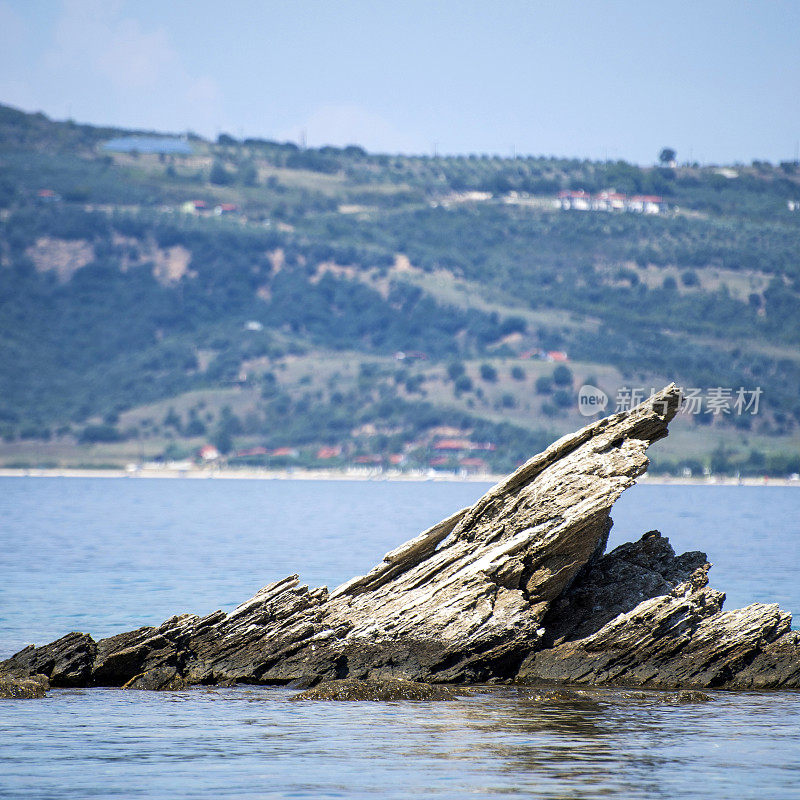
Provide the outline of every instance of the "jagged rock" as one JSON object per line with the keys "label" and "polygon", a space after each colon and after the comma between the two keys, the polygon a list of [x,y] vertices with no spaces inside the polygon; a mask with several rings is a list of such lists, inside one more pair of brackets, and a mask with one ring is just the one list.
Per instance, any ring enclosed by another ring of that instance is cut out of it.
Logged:
{"label": "jagged rock", "polygon": [[793,630],[786,633],[767,644],[743,670],[736,675],[732,685],[741,689],[767,689],[785,687],[800,688],[800,631]]}
{"label": "jagged rock", "polygon": [[706,554],[698,551],[689,552],[677,557],[668,540],[657,531],[649,531],[637,542],[623,544],[585,568],[574,584],[552,604],[544,621],[546,632],[542,645],[548,648],[563,641],[583,638],[595,632],[617,616],[631,610],[643,600],[670,593],[678,584],[687,580],[695,570],[708,565]]}
{"label": "jagged rock", "polygon": [[72,632],[49,644],[38,648],[30,645],[6,661],[0,663],[0,675],[10,672],[33,676],[39,674],[47,676],[53,686],[86,686],[89,681],[96,652],[96,645],[89,634]]}
{"label": "jagged rock", "polygon": [[7,673],[0,675],[0,699],[33,699],[45,697],[50,685],[46,676],[39,674],[30,675],[22,673],[15,674]]}
{"label": "jagged rock", "polygon": [[291,701],[321,700],[331,701],[444,701],[456,699],[460,694],[452,687],[422,683],[393,678],[378,680],[369,679],[363,680],[349,678],[323,682],[290,698]]}
{"label": "jagged rock", "polygon": [[[775,606],[757,603],[734,611],[722,611],[725,594],[708,587],[708,563],[695,569],[687,580],[674,586],[669,593],[648,598],[584,636],[585,626],[593,627],[591,617],[550,647],[532,653],[521,666],[518,677],[522,681],[550,680],[560,682],[668,687],[707,687],[744,688],[747,684],[748,668],[769,646],[789,631],[792,617]],[[772,686],[797,686],[797,652],[796,648],[783,654],[794,660],[794,673],[776,669],[765,681]],[[586,577],[590,596],[603,581],[599,564]],[[690,553],[676,559],[688,564],[701,554]],[[567,594],[574,597],[582,595],[582,581]],[[605,614],[595,615],[600,623]]]}
{"label": "jagged rock", "polygon": [[184,678],[179,675],[174,667],[157,667],[135,676],[123,685],[123,689],[129,689],[163,691],[176,691],[186,688],[188,685]]}
{"label": "jagged rock", "polygon": [[790,616],[772,606],[754,605],[736,612],[721,612],[724,595],[707,587],[705,554],[689,552],[678,558],[657,531],[602,558],[611,524],[610,509],[621,493],[647,469],[646,447],[664,435],[680,403],[680,392],[671,385],[633,410],[603,419],[563,438],[533,458],[480,499],[387,554],[379,566],[330,592],[301,585],[296,574],[266,587],[230,613],[174,616],[158,627],[147,627],[94,642],[87,634],[72,634],[42,648],[26,648],[0,667],[47,675],[53,685],[126,685],[132,688],[172,688],[190,684],[248,683],[313,685],[342,678],[369,680],[401,679],[429,683],[493,681],[520,678],[681,686],[740,685],[798,685],[798,640],[788,633]]}

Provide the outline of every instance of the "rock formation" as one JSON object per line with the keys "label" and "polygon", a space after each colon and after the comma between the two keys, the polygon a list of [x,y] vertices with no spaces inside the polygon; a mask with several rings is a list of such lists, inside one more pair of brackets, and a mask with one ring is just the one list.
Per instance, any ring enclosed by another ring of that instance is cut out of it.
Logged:
{"label": "rock formation", "polygon": [[583,576],[552,605],[544,622],[547,633],[542,648],[526,657],[517,675],[519,680],[670,687],[771,688],[800,686],[800,634],[790,630],[792,616],[775,605],[756,603],[739,610],[722,611],[725,594],[708,587],[709,564],[704,553],[688,552],[677,558],[666,539],[653,530],[635,544],[624,544],[588,567]]}
{"label": "rock formation", "polygon": [[120,686],[155,689],[227,682],[312,685],[326,679],[396,679],[436,683],[522,679],[662,686],[800,686],[799,637],[789,630],[790,616],[774,606],[756,604],[734,612],[722,612],[723,594],[707,587],[708,561],[703,553],[676,554],[656,531],[603,557],[611,522],[612,503],[647,469],[646,447],[667,434],[667,426],[680,405],[680,392],[671,385],[633,410],[605,418],[555,442],[478,500],[387,554],[380,565],[329,593],[326,588],[308,589],[295,575],[266,587],[228,614],[219,611],[203,618],[183,613],[156,627],[146,627],[95,642],[88,634],[72,633],[44,647],[28,647],[0,665],[0,671],[47,676],[53,686]]}
{"label": "rock formation", "polygon": [[31,675],[24,673],[6,672],[0,675],[0,699],[31,699],[44,697],[49,687],[49,682],[46,676],[41,674]]}
{"label": "rock formation", "polygon": [[447,685],[415,682],[394,678],[387,678],[379,680],[346,678],[324,681],[313,687],[291,697],[291,701],[300,702],[308,700],[393,702],[394,701],[420,701],[424,702],[453,700],[469,690],[460,690]]}

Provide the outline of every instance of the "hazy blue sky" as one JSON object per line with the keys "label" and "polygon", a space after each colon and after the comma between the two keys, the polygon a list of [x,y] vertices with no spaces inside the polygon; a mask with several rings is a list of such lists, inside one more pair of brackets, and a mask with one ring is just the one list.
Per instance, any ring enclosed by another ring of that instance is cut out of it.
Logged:
{"label": "hazy blue sky", "polygon": [[446,0],[342,0],[338,2],[221,0],[0,0],[0,102],[80,121],[177,131],[191,129],[210,137],[223,130],[238,135],[297,140],[303,130],[310,145],[360,143],[371,150],[452,153],[548,154],[651,162],[663,145],[677,148],[680,159],[720,162],[794,159],[800,134],[800,2],[781,0],[695,0],[691,2],[564,0],[541,2]]}

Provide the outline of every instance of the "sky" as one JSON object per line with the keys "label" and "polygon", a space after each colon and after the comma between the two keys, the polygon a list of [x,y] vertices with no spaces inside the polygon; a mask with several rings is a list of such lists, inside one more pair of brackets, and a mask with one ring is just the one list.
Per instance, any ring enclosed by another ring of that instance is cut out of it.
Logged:
{"label": "sky", "polygon": [[328,0],[0,0],[0,102],[60,119],[216,137],[222,131],[238,136],[307,142],[309,146],[360,144],[372,152],[546,155],[653,163],[662,147],[675,148],[680,162],[727,163],[796,159],[800,133],[800,0],[675,0],[665,3],[619,0]]}

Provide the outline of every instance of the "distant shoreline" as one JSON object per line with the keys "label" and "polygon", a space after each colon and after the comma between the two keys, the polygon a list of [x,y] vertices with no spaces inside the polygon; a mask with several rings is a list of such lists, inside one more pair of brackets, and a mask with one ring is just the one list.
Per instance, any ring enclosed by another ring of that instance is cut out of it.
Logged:
{"label": "distant shoreline", "polygon": [[[0,477],[93,478],[163,479],[270,480],[378,481],[407,482],[457,482],[494,484],[503,480],[507,475],[483,474],[461,475],[441,472],[431,473],[405,473],[397,471],[381,472],[298,469],[293,470],[241,469],[140,469],[136,470],[110,469],[66,468],[0,468]],[[774,477],[752,477],[738,478],[725,476],[687,478],[683,477],[655,476],[644,474],[636,483],[656,485],[757,486],[787,486],[800,487],[800,481]]]}

